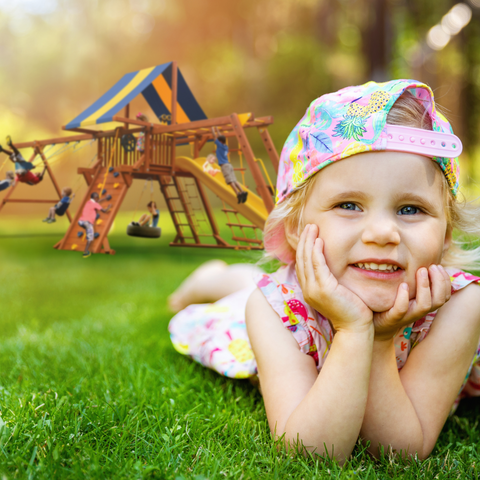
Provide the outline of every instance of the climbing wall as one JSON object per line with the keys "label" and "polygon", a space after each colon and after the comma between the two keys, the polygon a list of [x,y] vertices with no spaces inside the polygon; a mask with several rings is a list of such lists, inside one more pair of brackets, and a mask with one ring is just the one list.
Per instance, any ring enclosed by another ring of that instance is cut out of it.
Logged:
{"label": "climbing wall", "polygon": [[91,253],[104,253],[115,254],[114,250],[110,249],[107,236],[128,189],[129,185],[127,181],[128,177],[111,167],[110,168],[99,166],[93,173],[93,177],[85,176],[90,179],[89,187],[73,220],[63,239],[55,245],[55,248],[62,250],[84,251],[86,243],[86,239],[85,230],[77,224],[82,214],[85,205],[90,199],[92,193],[97,192],[101,198],[111,197],[108,201],[106,200],[100,204],[105,208],[111,203],[112,207],[108,213],[100,212],[94,226],[95,234],[95,238],[90,247]]}

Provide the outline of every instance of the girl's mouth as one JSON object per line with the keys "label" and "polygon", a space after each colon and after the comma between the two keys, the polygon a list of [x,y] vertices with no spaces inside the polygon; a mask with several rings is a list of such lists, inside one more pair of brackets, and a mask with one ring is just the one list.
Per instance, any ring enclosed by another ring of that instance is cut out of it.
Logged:
{"label": "girl's mouth", "polygon": [[357,263],[352,265],[355,267],[360,268],[364,270],[373,271],[385,272],[386,273],[394,272],[399,269],[401,268],[396,265],[383,263],[382,264],[378,264],[371,262],[367,263]]}
{"label": "girl's mouth", "polygon": [[363,276],[368,278],[380,280],[385,280],[398,279],[405,272],[402,268],[397,265],[386,263],[360,262],[359,263],[351,264],[350,265],[353,269]]}

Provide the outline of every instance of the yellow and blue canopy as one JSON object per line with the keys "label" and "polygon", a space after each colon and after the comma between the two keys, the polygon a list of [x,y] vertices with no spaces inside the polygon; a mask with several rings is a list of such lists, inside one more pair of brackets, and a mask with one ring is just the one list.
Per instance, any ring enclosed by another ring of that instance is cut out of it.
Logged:
{"label": "yellow and blue canopy", "polygon": [[[123,77],[108,91],[94,103],[78,116],[66,125],[66,129],[76,128],[113,121],[113,117],[138,95],[142,94],[152,110],[160,120],[170,123],[172,100],[172,61],[161,65],[129,73]],[[185,81],[182,74],[178,68],[177,75],[177,123],[184,123],[207,118]]]}

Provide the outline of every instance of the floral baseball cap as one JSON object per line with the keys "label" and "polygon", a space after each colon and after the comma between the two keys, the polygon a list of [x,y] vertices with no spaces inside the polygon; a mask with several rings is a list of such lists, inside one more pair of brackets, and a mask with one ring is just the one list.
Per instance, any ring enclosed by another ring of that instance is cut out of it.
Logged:
{"label": "floral baseball cap", "polygon": [[[447,119],[436,110],[433,93],[429,86],[416,80],[400,79],[382,83],[369,82],[363,85],[347,87],[333,93],[325,94],[312,102],[303,117],[290,134],[286,141],[282,151],[278,171],[276,204],[280,203],[308,179],[320,170],[334,162],[356,154],[371,151],[401,151],[428,156],[438,163],[446,178],[453,194],[457,195],[460,172],[458,158],[462,150],[462,144],[459,138],[455,136]],[[433,131],[409,127],[387,124],[387,116],[393,104],[407,90],[424,106],[431,118]]]}

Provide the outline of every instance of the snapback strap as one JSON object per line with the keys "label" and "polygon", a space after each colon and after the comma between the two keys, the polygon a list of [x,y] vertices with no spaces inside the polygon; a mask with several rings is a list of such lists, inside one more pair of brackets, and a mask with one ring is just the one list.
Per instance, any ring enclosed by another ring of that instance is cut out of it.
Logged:
{"label": "snapback strap", "polygon": [[463,147],[462,143],[458,137],[453,134],[396,125],[386,124],[387,142],[385,149],[391,151],[398,151],[418,154],[430,157],[435,157],[456,158],[462,153]]}

